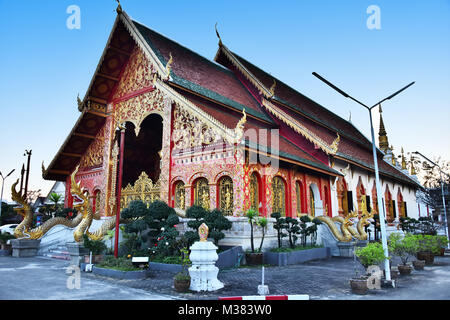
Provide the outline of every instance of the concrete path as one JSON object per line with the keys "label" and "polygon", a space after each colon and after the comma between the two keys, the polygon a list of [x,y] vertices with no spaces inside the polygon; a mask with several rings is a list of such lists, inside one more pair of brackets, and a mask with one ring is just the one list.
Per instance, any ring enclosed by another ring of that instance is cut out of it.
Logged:
{"label": "concrete path", "polygon": [[[67,299],[106,300],[177,299],[200,300],[216,300],[220,296],[240,296],[257,294],[257,287],[261,280],[261,267],[244,267],[220,271],[218,277],[224,284],[224,288],[214,292],[188,293],[177,293],[173,287],[173,273],[152,271],[147,279],[133,280],[119,280],[81,272],[80,288],[68,288],[74,286],[73,273],[67,274],[69,262],[45,258],[22,258],[0,257],[0,299],[10,299],[14,300],[27,299],[36,300],[49,299],[56,300]],[[356,295],[351,292],[348,280],[353,276],[356,267],[361,274],[363,267],[354,264],[353,259],[336,258],[314,261],[298,265],[279,267],[265,267],[265,281],[272,295],[297,294],[308,294],[312,300],[450,300],[450,256],[436,257],[434,266],[426,266],[424,271],[413,271],[411,275],[399,277],[396,288],[383,288],[379,290],[370,290],[367,295]],[[399,261],[393,260],[394,266]]]}
{"label": "concrete path", "polygon": [[33,258],[15,258],[11,257],[0,257],[0,300],[116,300],[160,300],[177,299],[176,297],[155,293],[110,282],[100,281],[92,278],[86,277],[86,273],[81,272],[79,282],[76,281],[76,274],[74,270],[68,269],[69,265],[68,261],[63,261],[39,257]]}

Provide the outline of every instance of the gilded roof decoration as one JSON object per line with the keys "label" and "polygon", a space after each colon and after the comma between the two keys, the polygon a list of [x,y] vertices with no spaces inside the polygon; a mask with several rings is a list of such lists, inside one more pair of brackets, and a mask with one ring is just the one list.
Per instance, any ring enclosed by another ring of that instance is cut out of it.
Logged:
{"label": "gilded roof decoration", "polygon": [[196,117],[192,115],[185,109],[176,106],[174,110],[174,119],[172,139],[174,142],[176,148],[184,149],[192,147],[210,144],[221,140],[221,136],[216,133],[213,128],[202,122]]}
{"label": "gilded roof decoration", "polygon": [[104,147],[105,139],[104,134],[105,136],[105,125],[99,132],[96,137],[94,141],[91,143],[86,152],[83,156],[80,161],[80,167],[92,167],[101,165],[103,161]]}
{"label": "gilded roof decoration", "polygon": [[317,147],[324,151],[326,154],[330,154],[334,155],[337,152],[340,139],[339,133],[333,144],[329,145],[324,141],[305,127],[298,121],[287,114],[279,108],[272,103],[265,99],[263,99],[262,104],[267,110],[278,118],[290,127],[295,131],[303,136]]}
{"label": "gilded roof decoration", "polygon": [[121,102],[116,105],[115,114],[114,116],[116,127],[120,124],[128,121],[132,122],[135,126],[135,130],[136,136],[139,136],[140,126],[145,117],[153,111],[157,111],[162,113],[164,105],[163,103],[164,97],[160,90],[155,90],[143,94],[125,101]]}
{"label": "gilded roof decoration", "polygon": [[119,98],[127,94],[152,85],[152,80],[151,76],[152,71],[152,67],[149,61],[145,56],[141,49],[137,47],[135,47],[130,57],[127,65],[122,76],[116,91],[114,95],[115,98]]}

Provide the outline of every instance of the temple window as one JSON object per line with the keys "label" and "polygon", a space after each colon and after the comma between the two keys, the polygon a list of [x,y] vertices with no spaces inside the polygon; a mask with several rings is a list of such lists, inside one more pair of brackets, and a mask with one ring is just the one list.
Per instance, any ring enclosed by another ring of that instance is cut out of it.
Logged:
{"label": "temple window", "polygon": [[394,213],[394,201],[392,200],[392,196],[390,192],[388,187],[387,186],[385,193],[385,197],[386,215],[386,220],[389,222],[393,222],[395,218]]}
{"label": "temple window", "polygon": [[200,178],[195,181],[194,186],[194,205],[201,206],[207,210],[211,209],[210,208],[210,197],[208,180],[205,178]]}
{"label": "temple window", "polygon": [[185,185],[182,181],[178,181],[175,185],[174,204],[176,208],[179,208],[183,210],[185,209]]}
{"label": "temple window", "polygon": [[310,185],[309,189],[310,195],[310,214],[313,216],[315,216],[315,202],[314,193]]}
{"label": "temple window", "polygon": [[220,179],[219,184],[219,207],[223,214],[226,215],[232,215],[233,211],[233,182],[231,178],[227,176],[225,176]]}
{"label": "temple window", "polygon": [[256,172],[253,172],[250,177],[250,207],[255,210],[259,212],[259,200],[260,202],[259,195],[259,179]]}
{"label": "temple window", "polygon": [[283,216],[287,215],[286,214],[285,205],[285,183],[284,181],[281,177],[277,176],[273,178],[272,183],[272,192],[273,196],[272,203],[272,212],[278,212]]}
{"label": "temple window", "polygon": [[324,186],[324,211],[326,216],[331,216],[331,208],[328,199],[329,199],[329,195],[327,186]]}
{"label": "temple window", "polygon": [[296,193],[296,210],[297,214],[301,214],[302,212],[302,189],[301,182],[297,181],[296,181],[295,185]]}

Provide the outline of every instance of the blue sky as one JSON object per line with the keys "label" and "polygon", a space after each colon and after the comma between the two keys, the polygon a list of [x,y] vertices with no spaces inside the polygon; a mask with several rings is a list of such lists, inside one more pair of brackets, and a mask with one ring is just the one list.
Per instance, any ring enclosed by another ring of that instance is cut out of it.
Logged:
{"label": "blue sky", "polygon": [[[398,155],[401,147],[408,151],[418,150],[430,158],[440,156],[450,160],[450,131],[448,123],[450,118],[450,1],[302,1],[298,0],[272,1],[236,1],[164,1],[122,0],[122,7],[132,18],[212,60],[217,49],[217,39],[213,28],[217,21],[223,42],[232,50],[347,120],[351,112],[353,124],[370,138],[368,112],[352,101],[343,97],[310,74],[315,71],[361,101],[371,105],[414,80],[415,85],[383,105],[383,114],[389,140]],[[0,171],[5,174],[15,167],[16,172],[6,180],[4,197],[10,198],[10,184],[19,177],[21,165],[27,160],[23,155],[25,149],[33,149],[29,190],[41,189],[45,195],[53,183],[41,179],[41,163],[49,164],[72,128],[79,115],[76,102],[77,93],[83,98],[96,67],[115,19],[116,2],[112,0],[30,1],[0,0],[0,37],[2,45],[0,64],[1,75],[0,80]],[[66,10],[69,5],[78,5],[81,11],[81,29],[70,30],[65,26],[69,15]],[[381,30],[368,30],[366,22],[370,15],[366,11],[371,4],[380,7]],[[378,114],[375,115],[375,129],[378,130]]]}

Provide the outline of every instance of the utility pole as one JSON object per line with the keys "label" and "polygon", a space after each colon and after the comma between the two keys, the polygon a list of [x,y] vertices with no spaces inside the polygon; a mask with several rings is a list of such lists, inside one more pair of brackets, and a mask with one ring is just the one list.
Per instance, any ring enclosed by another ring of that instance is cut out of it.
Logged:
{"label": "utility pole", "polygon": [[[350,99],[356,102],[361,105],[367,109],[369,113],[371,133],[372,143],[373,158],[374,162],[375,178],[379,216],[380,220],[380,224],[382,245],[384,251],[384,255],[387,257],[389,256],[387,243],[387,238],[385,222],[385,214],[382,199],[381,186],[379,176],[378,162],[377,157],[375,140],[372,116],[371,112],[373,108],[377,106],[381,106],[381,103],[392,98],[409,87],[415,83],[412,82],[406,86],[394,93],[378,102],[371,107],[369,107],[361,102],[352,97],[325,79],[316,73],[314,71],[312,74],[345,97]],[[385,268],[386,281],[391,281],[391,278],[389,261],[386,258],[384,262]]]}
{"label": "utility pole", "polygon": [[24,156],[28,156],[27,164],[26,175],[24,195],[23,196],[25,201],[27,200],[28,184],[30,168],[30,160],[32,152],[32,150],[28,151],[29,150],[25,150]]}

